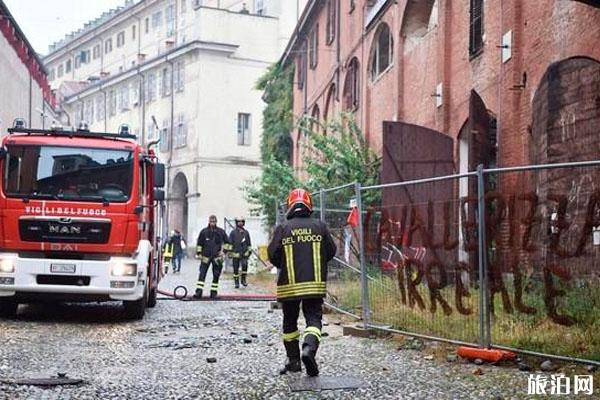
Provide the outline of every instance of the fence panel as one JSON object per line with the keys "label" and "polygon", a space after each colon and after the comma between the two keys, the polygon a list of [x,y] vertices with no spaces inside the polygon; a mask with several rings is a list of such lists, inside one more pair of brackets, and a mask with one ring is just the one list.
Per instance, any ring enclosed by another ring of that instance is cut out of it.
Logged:
{"label": "fence panel", "polygon": [[491,339],[493,345],[510,347],[522,350],[600,361],[600,246],[600,168],[588,166],[486,173],[486,226],[489,266],[489,296],[491,323]]}
{"label": "fence panel", "polygon": [[477,177],[472,175],[467,177],[452,176],[446,179],[409,184],[387,185],[364,189],[362,193],[364,214],[365,248],[367,268],[370,277],[368,287],[371,325],[415,334],[460,342],[479,343],[483,340],[482,326],[480,322],[480,287],[479,283],[477,217]]}
{"label": "fence panel", "polygon": [[348,218],[356,199],[354,184],[349,184],[344,187],[324,190],[317,196],[321,199],[322,209],[320,209],[320,218],[327,224],[337,246],[336,258],[328,265],[327,296],[326,302],[344,312],[359,317],[362,312],[361,297],[359,251],[358,241],[359,229],[347,224]]}

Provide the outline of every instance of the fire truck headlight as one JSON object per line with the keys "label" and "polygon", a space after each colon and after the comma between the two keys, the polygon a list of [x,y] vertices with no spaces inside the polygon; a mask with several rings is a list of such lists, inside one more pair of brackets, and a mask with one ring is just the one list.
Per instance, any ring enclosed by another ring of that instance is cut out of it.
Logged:
{"label": "fire truck headlight", "polygon": [[3,273],[14,273],[15,271],[14,260],[12,259],[4,259],[0,260],[0,272]]}
{"label": "fire truck headlight", "polygon": [[112,276],[136,276],[137,272],[137,265],[133,264],[117,263],[112,266],[111,273]]}

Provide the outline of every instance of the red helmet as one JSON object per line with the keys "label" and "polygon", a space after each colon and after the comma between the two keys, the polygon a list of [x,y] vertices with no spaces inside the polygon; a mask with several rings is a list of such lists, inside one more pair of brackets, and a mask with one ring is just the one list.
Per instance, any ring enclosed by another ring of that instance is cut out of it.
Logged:
{"label": "red helmet", "polygon": [[288,217],[292,215],[296,211],[304,209],[311,213],[312,213],[313,209],[312,200],[310,193],[303,189],[296,188],[292,190],[288,196],[287,202],[287,206],[288,210],[287,213]]}

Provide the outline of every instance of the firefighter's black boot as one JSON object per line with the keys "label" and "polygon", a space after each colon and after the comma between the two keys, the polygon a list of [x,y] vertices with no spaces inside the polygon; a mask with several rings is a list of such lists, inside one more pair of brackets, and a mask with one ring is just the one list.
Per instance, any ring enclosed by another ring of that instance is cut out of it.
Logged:
{"label": "firefighter's black boot", "polygon": [[196,290],[193,296],[194,298],[198,299],[202,297],[202,291],[203,293],[202,289],[196,289]]}
{"label": "firefighter's black boot", "polygon": [[241,278],[241,284],[245,287],[247,286],[246,275],[247,277],[246,273],[242,273]]}
{"label": "firefighter's black boot", "polygon": [[286,362],[284,366],[280,371],[280,375],[286,374],[288,372],[300,372],[301,368],[299,342],[298,340],[292,340],[294,341],[284,342],[287,357]]}
{"label": "firefighter's black boot", "polygon": [[318,365],[316,361],[316,354],[318,349],[319,343],[317,336],[311,334],[309,335],[305,335],[304,342],[302,348],[302,353],[301,358],[304,365],[309,376],[317,376],[319,373]]}
{"label": "firefighter's black boot", "polygon": [[212,299],[216,299],[217,297],[217,291],[213,290],[211,290],[210,293],[210,298]]}
{"label": "firefighter's black boot", "polygon": [[238,289],[240,286],[239,277],[234,275],[234,284],[236,289]]}

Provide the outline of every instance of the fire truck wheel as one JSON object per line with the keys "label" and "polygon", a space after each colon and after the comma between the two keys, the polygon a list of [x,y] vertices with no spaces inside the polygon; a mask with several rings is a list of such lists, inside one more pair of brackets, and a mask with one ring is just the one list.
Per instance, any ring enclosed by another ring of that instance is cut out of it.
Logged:
{"label": "fire truck wheel", "polygon": [[147,305],[149,309],[150,308],[154,308],[156,306],[157,302],[157,288],[154,288],[150,290],[150,292]]}
{"label": "fire truck wheel", "polygon": [[18,303],[11,299],[0,299],[0,318],[13,318],[15,317],[17,313]]}
{"label": "fire truck wheel", "polygon": [[136,320],[142,319],[145,314],[146,308],[148,305],[148,285],[149,283],[147,279],[146,284],[146,289],[142,298],[138,300],[134,301],[123,301],[124,306],[126,315],[129,319]]}

